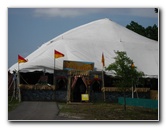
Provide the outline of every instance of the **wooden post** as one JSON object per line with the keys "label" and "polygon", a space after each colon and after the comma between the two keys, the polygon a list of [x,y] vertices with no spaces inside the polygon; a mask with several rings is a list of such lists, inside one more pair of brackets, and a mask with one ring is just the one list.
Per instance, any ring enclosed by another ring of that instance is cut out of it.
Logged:
{"label": "wooden post", "polygon": [[132,80],[132,98],[134,98],[134,91],[133,82],[133,78]]}
{"label": "wooden post", "polygon": [[102,69],[102,83],[103,93],[103,97],[105,103],[105,94],[104,81],[104,71]]}
{"label": "wooden post", "polygon": [[68,82],[67,95],[67,102],[70,103],[71,101],[71,76],[68,76]]}

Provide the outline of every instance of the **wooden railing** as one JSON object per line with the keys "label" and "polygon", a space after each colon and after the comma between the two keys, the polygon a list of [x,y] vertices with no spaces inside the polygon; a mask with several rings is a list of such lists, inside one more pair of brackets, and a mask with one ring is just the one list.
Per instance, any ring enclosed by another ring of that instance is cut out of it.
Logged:
{"label": "wooden railing", "polygon": [[46,85],[22,85],[24,84],[20,85],[21,90],[22,89],[31,90],[35,89],[33,90],[55,90],[55,85],[50,85],[52,86]]}
{"label": "wooden railing", "polygon": [[[103,86],[102,91],[109,92],[120,92],[121,91],[120,88],[116,87],[104,87]],[[150,88],[136,88],[135,87],[134,92],[146,92],[150,91]],[[132,91],[132,88],[128,88],[127,91]]]}

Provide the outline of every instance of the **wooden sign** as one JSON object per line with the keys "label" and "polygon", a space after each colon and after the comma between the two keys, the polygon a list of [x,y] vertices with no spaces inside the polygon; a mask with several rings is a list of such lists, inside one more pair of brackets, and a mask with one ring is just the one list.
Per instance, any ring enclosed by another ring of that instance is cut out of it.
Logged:
{"label": "wooden sign", "polygon": [[87,71],[92,71],[94,68],[94,63],[92,62],[76,61],[70,61],[64,60],[63,65],[63,69],[66,70],[72,70]]}

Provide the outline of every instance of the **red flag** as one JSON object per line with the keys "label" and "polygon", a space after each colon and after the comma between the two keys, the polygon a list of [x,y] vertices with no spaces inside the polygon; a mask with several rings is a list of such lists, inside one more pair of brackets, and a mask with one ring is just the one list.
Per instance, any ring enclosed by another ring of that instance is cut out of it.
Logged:
{"label": "red flag", "polygon": [[28,61],[29,60],[27,60],[21,56],[19,54],[18,56],[18,63],[24,63]]}
{"label": "red flag", "polygon": [[101,61],[104,68],[105,65],[105,60],[103,52],[102,54],[102,58]]}
{"label": "red flag", "polygon": [[64,54],[59,52],[60,51],[54,50],[54,58],[57,58],[64,57]]}

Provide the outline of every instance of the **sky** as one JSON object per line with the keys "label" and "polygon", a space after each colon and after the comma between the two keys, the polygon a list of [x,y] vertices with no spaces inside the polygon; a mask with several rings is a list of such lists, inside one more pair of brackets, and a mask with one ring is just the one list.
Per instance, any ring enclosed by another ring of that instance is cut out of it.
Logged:
{"label": "sky", "polygon": [[26,57],[34,51],[44,43],[69,30],[79,26],[99,19],[108,18],[117,23],[125,27],[128,23],[129,25],[131,21],[134,21],[143,26],[143,27],[152,26],[155,24],[158,25],[158,14],[154,12],[154,8],[8,8],[8,68],[17,62],[18,54],[24,57]]}

